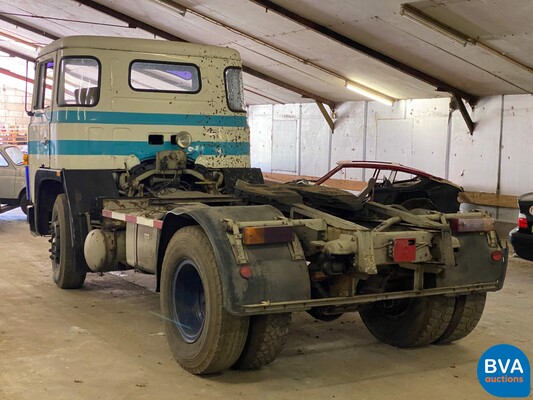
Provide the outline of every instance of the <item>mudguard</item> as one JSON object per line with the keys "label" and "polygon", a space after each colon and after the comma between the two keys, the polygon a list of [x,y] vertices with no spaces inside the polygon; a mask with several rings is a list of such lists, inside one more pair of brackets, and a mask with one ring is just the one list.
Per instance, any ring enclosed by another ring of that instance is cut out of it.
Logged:
{"label": "mudguard", "polygon": [[[235,258],[224,220],[231,220],[236,222],[259,221],[272,221],[277,217],[283,217],[280,211],[270,206],[194,207],[185,206],[174,209],[166,214],[163,224],[162,238],[171,236],[164,231],[175,233],[177,224],[183,226],[196,223],[202,227],[209,239],[214,250],[221,275],[225,308],[233,315],[251,315],[243,312],[242,305],[266,302],[282,302],[286,301],[310,299],[310,284],[306,260],[293,260],[288,243],[278,244],[250,245],[244,247],[248,261],[247,265],[251,268],[252,274],[250,278],[246,279],[241,276],[239,272],[240,267]],[[159,246],[167,247],[164,239]]]}
{"label": "mudguard", "polygon": [[[456,267],[444,269],[441,273],[437,275],[437,287],[457,286],[478,283],[486,283],[497,282],[497,290],[501,289],[503,285],[506,273],[508,258],[508,249],[506,246],[502,248],[492,248],[488,246],[486,234],[472,233],[459,234],[453,235],[460,241],[460,247],[455,254],[455,259]],[[503,258],[499,261],[495,261],[491,259],[491,253],[496,250],[501,250],[503,254]]]}

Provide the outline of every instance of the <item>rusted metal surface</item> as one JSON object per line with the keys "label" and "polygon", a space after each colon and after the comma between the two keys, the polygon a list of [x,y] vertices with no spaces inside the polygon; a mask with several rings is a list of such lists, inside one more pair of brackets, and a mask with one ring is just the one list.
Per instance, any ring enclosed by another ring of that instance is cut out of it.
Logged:
{"label": "rusted metal surface", "polygon": [[342,306],[364,304],[368,304],[377,301],[441,295],[462,295],[479,292],[494,291],[498,287],[497,283],[482,283],[478,284],[462,285],[420,290],[416,290],[397,292],[392,292],[377,294],[359,295],[348,297],[342,297],[296,301],[276,302],[265,301],[261,303],[243,305],[243,312],[251,314],[267,314],[280,312],[299,311],[307,310],[313,307],[324,306]]}

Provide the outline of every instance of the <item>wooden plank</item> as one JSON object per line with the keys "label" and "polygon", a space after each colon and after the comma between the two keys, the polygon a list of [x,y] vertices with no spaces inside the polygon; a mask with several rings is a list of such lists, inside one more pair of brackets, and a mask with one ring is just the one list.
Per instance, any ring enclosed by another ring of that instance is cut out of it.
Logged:
{"label": "wooden plank", "polygon": [[516,209],[518,208],[517,201],[517,196],[509,195],[504,195],[491,193],[481,192],[473,192],[467,191],[459,194],[459,201],[462,203],[467,203],[479,205],[488,206],[511,208]]}

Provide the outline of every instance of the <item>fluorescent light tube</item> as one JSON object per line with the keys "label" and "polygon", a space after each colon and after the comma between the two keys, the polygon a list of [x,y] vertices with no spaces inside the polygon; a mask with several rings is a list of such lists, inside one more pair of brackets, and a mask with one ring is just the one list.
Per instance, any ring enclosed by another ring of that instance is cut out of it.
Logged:
{"label": "fluorescent light tube", "polygon": [[369,88],[366,88],[360,85],[355,84],[350,82],[346,82],[346,88],[357,93],[386,105],[392,106],[395,100],[392,98],[383,94],[377,92]]}
{"label": "fluorescent light tube", "polygon": [[21,47],[27,50],[34,52],[39,48],[39,46],[4,32],[0,31],[0,40],[3,39],[7,42]]}
{"label": "fluorescent light tube", "polygon": [[400,10],[400,14],[408,19],[443,35],[465,46],[469,43],[475,44],[475,40],[464,34],[424,13],[408,4],[403,4]]}
{"label": "fluorescent light tube", "polygon": [[182,16],[185,16],[187,9],[171,0],[152,0],[153,2],[163,6],[172,11],[176,12]]}

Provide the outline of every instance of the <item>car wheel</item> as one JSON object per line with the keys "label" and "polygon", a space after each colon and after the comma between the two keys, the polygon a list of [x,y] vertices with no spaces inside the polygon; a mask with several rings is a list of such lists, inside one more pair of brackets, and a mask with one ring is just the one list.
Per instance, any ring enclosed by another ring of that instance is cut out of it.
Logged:
{"label": "car wheel", "polygon": [[27,209],[29,202],[27,198],[26,190],[23,190],[20,195],[19,197],[20,201],[19,200],[19,205],[22,211],[26,216],[27,214]]}

